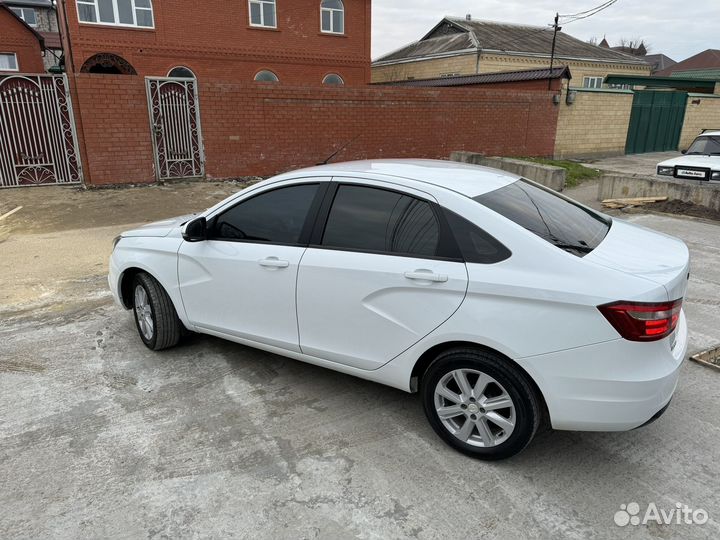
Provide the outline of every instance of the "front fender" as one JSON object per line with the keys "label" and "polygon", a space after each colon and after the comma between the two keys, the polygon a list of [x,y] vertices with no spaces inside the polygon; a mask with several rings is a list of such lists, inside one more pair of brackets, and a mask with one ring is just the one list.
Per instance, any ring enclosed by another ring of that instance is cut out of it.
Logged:
{"label": "front fender", "polygon": [[111,256],[109,280],[111,291],[117,302],[124,307],[128,308],[122,300],[122,282],[128,271],[141,270],[151,275],[158,281],[168,294],[180,319],[186,327],[191,328],[186,315],[179,288],[177,262],[178,252],[183,240],[175,237],[123,237],[115,248]]}

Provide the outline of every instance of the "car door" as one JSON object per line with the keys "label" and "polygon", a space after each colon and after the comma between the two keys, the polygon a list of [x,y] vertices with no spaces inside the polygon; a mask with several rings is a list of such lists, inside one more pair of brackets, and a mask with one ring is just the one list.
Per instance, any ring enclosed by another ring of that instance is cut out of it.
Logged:
{"label": "car door", "polygon": [[365,370],[377,369],[434,330],[455,312],[464,299],[468,281],[466,269],[437,204],[425,193],[388,190],[377,185],[341,181],[333,183],[326,197],[310,246],[303,257],[298,275],[297,309],[302,353]]}
{"label": "car door", "polygon": [[299,348],[295,294],[298,265],[306,248],[316,211],[327,183],[317,181],[271,188],[242,200],[208,220],[208,240],[200,242],[184,242],[179,250],[178,265],[179,284],[184,305],[189,321],[199,329],[222,333],[298,352]]}

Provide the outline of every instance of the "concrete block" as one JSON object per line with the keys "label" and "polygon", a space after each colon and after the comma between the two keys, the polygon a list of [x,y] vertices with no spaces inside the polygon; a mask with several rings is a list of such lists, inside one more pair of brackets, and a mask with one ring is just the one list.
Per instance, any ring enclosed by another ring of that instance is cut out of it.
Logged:
{"label": "concrete block", "polygon": [[651,177],[623,175],[617,174],[605,174],[599,178],[598,197],[599,201],[611,198],[626,198],[660,196],[666,196],[671,200],[678,200],[691,203],[720,211],[720,184],[709,184],[703,181],[670,179]]}
{"label": "concrete block", "polygon": [[539,183],[556,191],[563,191],[566,183],[566,170],[560,167],[545,165],[512,158],[496,157],[487,157],[482,154],[464,151],[451,152],[450,160],[455,161],[474,164],[498,169],[516,174]]}

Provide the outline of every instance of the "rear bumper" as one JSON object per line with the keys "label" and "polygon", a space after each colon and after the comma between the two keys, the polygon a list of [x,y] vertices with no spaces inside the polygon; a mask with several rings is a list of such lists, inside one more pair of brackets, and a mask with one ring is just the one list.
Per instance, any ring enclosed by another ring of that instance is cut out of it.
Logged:
{"label": "rear bumper", "polygon": [[622,339],[544,355],[517,360],[536,381],[546,400],[553,428],[561,430],[596,431],[621,431],[633,429],[647,423],[669,404],[678,382],[679,372],[687,350],[687,326],[684,313],[682,313],[676,331],[676,343],[671,349],[671,337],[653,343],[637,343]]}

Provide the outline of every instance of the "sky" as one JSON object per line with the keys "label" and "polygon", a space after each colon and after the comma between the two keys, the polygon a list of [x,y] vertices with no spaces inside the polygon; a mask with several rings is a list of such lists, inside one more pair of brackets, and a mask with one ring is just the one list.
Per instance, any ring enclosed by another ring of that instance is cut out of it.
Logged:
{"label": "sky", "polygon": [[[564,25],[563,32],[583,40],[607,38],[612,47],[622,38],[643,40],[649,45],[650,53],[662,53],[678,61],[710,48],[720,48],[720,35],[717,30],[720,17],[720,0],[698,0],[682,2],[678,0],[618,0],[616,4],[589,18]],[[552,24],[555,13],[572,14],[588,10],[602,4],[604,0],[525,0],[443,0],[373,0],[373,32],[372,57],[376,58],[419,39],[446,15],[463,16],[469,13],[476,19],[510,22],[541,26]]]}

